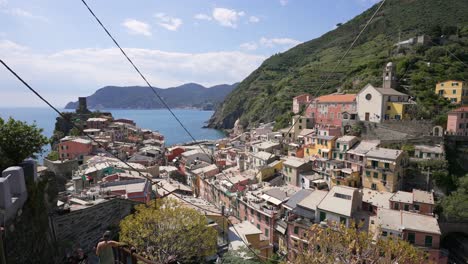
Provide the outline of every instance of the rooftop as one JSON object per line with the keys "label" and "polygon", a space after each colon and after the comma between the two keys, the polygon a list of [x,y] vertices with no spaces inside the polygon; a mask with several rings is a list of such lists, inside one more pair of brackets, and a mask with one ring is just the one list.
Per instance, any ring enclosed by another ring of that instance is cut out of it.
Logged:
{"label": "rooftop", "polygon": [[325,197],[328,193],[328,191],[319,190],[315,190],[311,193],[301,201],[296,204],[299,206],[308,209],[316,211],[317,207]]}
{"label": "rooftop", "polygon": [[247,238],[246,236],[251,235],[258,234],[262,234],[262,231],[256,227],[256,226],[251,223],[247,221],[243,221],[243,222],[235,224],[229,228],[228,236],[232,250],[237,250],[250,243]]}
{"label": "rooftop", "polygon": [[316,101],[320,103],[335,103],[333,102],[340,103],[351,103],[356,101],[356,94],[331,94],[327,95],[321,96],[317,98],[316,97]]}
{"label": "rooftop", "polygon": [[260,151],[256,153],[252,153],[253,156],[259,159],[266,161],[276,156],[271,153],[262,151]]}
{"label": "rooftop", "polygon": [[463,106],[458,108],[457,108],[449,112],[449,114],[454,113],[468,112],[468,106]]}
{"label": "rooftop", "polygon": [[327,140],[331,140],[337,137],[334,136],[330,136],[318,135],[314,137],[317,137],[315,138]]}
{"label": "rooftop", "polygon": [[374,190],[369,189],[367,188],[363,188],[362,190],[363,196],[362,201],[373,205],[377,207],[377,208],[381,208],[390,209],[390,204],[389,200],[393,195],[393,193],[385,192],[381,192]]}
{"label": "rooftop", "polygon": [[181,156],[186,157],[188,157],[200,154],[204,154],[208,156],[209,156],[209,150],[204,150],[203,148],[203,150],[199,148],[195,149],[194,149],[186,151],[181,154]]}
{"label": "rooftop", "polygon": [[407,96],[407,94],[402,93],[394,89],[390,88],[375,88],[378,92],[384,95],[388,95],[403,96]]}
{"label": "rooftop", "polygon": [[298,136],[302,136],[303,137],[311,134],[315,132],[315,130],[313,129],[303,129],[299,134]]}
{"label": "rooftop", "polygon": [[176,181],[172,180],[160,179],[162,180],[157,180],[157,184],[153,185],[152,189],[158,193],[158,195],[162,196],[166,196],[166,195],[179,190],[185,192],[192,192],[192,189],[188,186]]}
{"label": "rooftop", "polygon": [[399,202],[411,204],[413,203],[413,193],[409,192],[401,191],[397,191],[390,199],[390,201],[395,202]]}
{"label": "rooftop", "polygon": [[334,213],[345,216],[351,217],[353,210],[353,197],[358,189],[350,187],[344,186],[334,186],[328,193],[321,202],[318,206],[319,209]]}
{"label": "rooftop", "polygon": [[264,141],[266,142],[262,142],[258,144],[253,145],[257,148],[262,149],[266,149],[276,147],[280,145],[279,143],[270,141]]}
{"label": "rooftop", "polygon": [[444,150],[442,146],[438,145],[439,146],[421,145],[416,145],[414,146],[415,150],[419,150],[423,152],[430,153],[434,153],[443,154],[444,152]]}
{"label": "rooftop", "polygon": [[364,140],[360,142],[355,146],[349,150],[348,151],[347,153],[360,155],[364,155],[368,153],[371,150],[377,147],[380,143],[380,141],[378,140]]}
{"label": "rooftop", "polygon": [[342,136],[337,139],[337,142],[349,142],[358,138],[355,136],[345,135],[347,136]]}
{"label": "rooftop", "polygon": [[414,202],[429,204],[435,204],[434,201],[434,197],[433,193],[416,189],[413,189],[413,198]]}
{"label": "rooftop", "polygon": [[406,211],[401,211],[379,208],[377,214],[377,224],[381,226],[381,228],[400,231],[400,232],[405,230],[416,231],[440,235],[441,233],[437,220],[437,219],[431,216],[419,214]]}
{"label": "rooftop", "polygon": [[306,163],[303,159],[292,157],[286,157],[284,160],[283,165],[284,167],[284,165],[296,168],[300,167],[306,164],[307,162]]}
{"label": "rooftop", "polygon": [[313,191],[314,190],[308,189],[301,189],[296,193],[290,197],[290,199],[283,205],[286,207],[290,209],[291,210],[295,208],[297,204],[310,195]]}
{"label": "rooftop", "polygon": [[105,118],[89,118],[88,117],[87,122],[105,122],[108,120]]}
{"label": "rooftop", "polygon": [[201,174],[206,173],[211,171],[216,170],[218,169],[217,165],[213,164],[210,165],[196,169],[191,172],[194,174]]}
{"label": "rooftop", "polygon": [[404,152],[400,150],[399,150],[383,148],[376,148],[371,150],[366,154],[368,158],[376,158],[390,160],[395,160]]}

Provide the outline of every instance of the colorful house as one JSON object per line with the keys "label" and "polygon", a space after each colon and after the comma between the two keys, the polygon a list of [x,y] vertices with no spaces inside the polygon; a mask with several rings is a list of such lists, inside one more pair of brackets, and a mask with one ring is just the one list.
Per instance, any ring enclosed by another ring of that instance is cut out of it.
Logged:
{"label": "colorful house", "polygon": [[433,215],[434,208],[435,206],[433,193],[420,190],[414,188],[412,192],[397,191],[389,200],[390,202],[390,209],[396,210],[400,210],[416,212],[422,214]]}
{"label": "colorful house", "polygon": [[84,156],[91,154],[93,148],[92,143],[90,140],[78,138],[64,138],[58,145],[59,158],[62,160],[67,160],[65,159],[71,160],[76,158],[80,161],[83,161]]}
{"label": "colorful house", "polygon": [[366,166],[362,178],[362,183],[364,188],[369,188],[373,190],[392,192],[398,191],[401,187],[402,180],[405,174],[405,169],[409,161],[406,153],[400,150],[381,148],[375,148],[366,153]]}
{"label": "colorful house", "polygon": [[394,239],[402,239],[413,245],[417,248],[424,251],[428,254],[428,262],[443,264],[447,263],[448,255],[440,249],[441,232],[436,218],[432,216],[424,215],[416,213],[404,211],[379,208],[376,216],[371,216],[369,230],[377,237],[378,235],[382,239],[388,238],[390,237]]}
{"label": "colorful house", "polygon": [[347,226],[349,226],[352,220],[356,219],[356,214],[361,207],[362,203],[362,195],[359,191],[359,189],[346,186],[334,186],[327,194],[323,199],[317,206],[318,216],[320,222],[325,221],[329,225],[335,225],[341,223]]}
{"label": "colorful house", "polygon": [[468,106],[464,106],[451,111],[448,113],[447,126],[447,134],[452,135],[464,136],[468,136]]}
{"label": "colorful house", "polygon": [[320,158],[331,159],[332,157],[332,152],[335,145],[335,142],[337,137],[335,136],[318,135],[313,137],[313,143],[310,145],[305,146],[304,151],[304,157],[315,158]]}
{"label": "colorful house", "polygon": [[436,83],[435,93],[438,95],[443,97],[447,99],[451,102],[455,104],[467,104],[468,102],[468,85],[466,82],[454,80],[447,80],[447,81]]}
{"label": "colorful house", "polygon": [[282,164],[283,168],[283,174],[285,177],[286,182],[292,185],[296,186],[300,186],[299,177],[300,179],[299,174],[302,172],[310,171],[312,170],[312,166],[310,163],[304,162],[304,160],[298,158],[292,157],[287,157]]}
{"label": "colorful house", "polygon": [[316,124],[332,125],[337,126],[341,126],[343,118],[342,113],[346,112],[349,113],[356,113],[356,94],[351,94],[335,93],[332,94],[321,96],[313,100],[306,110],[306,116],[314,119]]}
{"label": "colorful house", "polygon": [[309,94],[303,94],[293,98],[293,108],[292,110],[294,114],[301,114],[299,113],[303,110],[302,108],[307,106],[311,101],[312,100],[312,96]]}

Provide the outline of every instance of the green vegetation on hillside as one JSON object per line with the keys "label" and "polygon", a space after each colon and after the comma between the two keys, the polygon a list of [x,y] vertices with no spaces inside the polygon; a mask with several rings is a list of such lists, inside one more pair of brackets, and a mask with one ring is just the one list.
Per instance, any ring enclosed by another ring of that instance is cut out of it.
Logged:
{"label": "green vegetation on hillside", "polygon": [[[468,70],[450,54],[450,52],[464,61],[468,61],[468,0],[396,0],[387,2],[348,55],[334,73],[331,73],[337,62],[376,9],[375,6],[336,29],[318,38],[299,45],[289,51],[272,56],[250,75],[229,95],[218,109],[210,121],[210,126],[217,128],[231,128],[238,117],[244,126],[275,120],[284,126],[289,120],[293,97],[302,93],[307,93],[319,95],[334,92],[339,86],[350,92],[356,92],[366,84],[381,85],[382,69],[386,62],[391,61],[396,62],[398,69],[398,75],[401,80],[401,90],[417,98],[418,110],[417,116],[424,118],[436,118],[437,123],[444,123],[442,115],[446,112],[448,103],[440,99],[433,93],[436,82],[448,79],[468,79]],[[415,46],[409,49],[396,51],[395,43],[422,34],[430,35],[435,43],[430,46]],[[322,90],[317,90],[330,74],[329,81]],[[447,36],[440,40],[441,35]]]}

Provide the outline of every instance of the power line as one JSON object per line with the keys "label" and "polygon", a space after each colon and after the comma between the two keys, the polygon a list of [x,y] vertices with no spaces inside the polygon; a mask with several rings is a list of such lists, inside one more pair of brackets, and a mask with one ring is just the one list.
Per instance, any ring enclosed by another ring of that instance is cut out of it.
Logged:
{"label": "power line", "polygon": [[[187,128],[172,110],[169,106],[155,89],[148,80],[142,73],[136,65],[120,45],[110,32],[101,21],[86,2],[85,0],[81,0],[88,10],[98,23],[105,32],[111,39],[115,45],[116,45],[127,60],[151,90],[157,97],[163,105],[170,113],[183,129],[196,144],[204,153],[206,155],[210,157],[216,166],[215,158],[214,155],[208,154],[204,148],[197,141]],[[220,170],[221,172],[230,183],[234,185],[234,184],[224,172]]]}
{"label": "power line", "polygon": [[[387,0],[383,0],[378,7],[371,17],[367,22],[363,28],[359,33],[351,44],[330,73],[320,87],[316,90],[314,95],[316,96],[324,87],[328,82],[331,77],[335,72],[344,59],[349,53],[365,30],[366,30],[369,25],[380,10],[386,1]],[[283,138],[281,139],[280,144],[283,144],[286,137],[294,127],[297,122],[299,122],[300,117],[296,120],[293,119],[293,121],[291,126]],[[298,116],[302,116],[306,110],[310,105],[312,105],[313,100],[311,100],[301,111]],[[270,159],[273,155],[273,152],[270,156]]]}
{"label": "power line", "polygon": [[[102,28],[111,39],[132,66],[148,86],[161,102],[164,106],[171,114],[174,118],[194,142],[198,142],[196,140],[187,128],[183,124],[179,118],[175,114],[168,105],[158,93],[139,69],[134,63],[123,49],[110,32],[104,25],[97,16],[86,2],[85,0],[81,0],[91,14],[96,20]],[[212,157],[214,164],[218,167],[214,158],[214,156],[207,154],[204,148],[199,144],[197,144],[203,152],[207,155]],[[226,179],[232,184],[234,184],[224,172],[224,171],[220,170],[221,174],[223,174]],[[251,250],[248,244],[243,241],[246,246]],[[256,256],[261,257],[253,251]]]}
{"label": "power line", "polygon": [[[85,133],[81,128],[71,121],[38,92],[33,88],[22,78],[0,58],[0,63],[12,74],[25,86],[46,104],[52,109],[60,116],[69,124],[73,127],[77,129],[87,137],[93,142],[94,142],[106,152],[125,164],[132,170],[138,173],[139,175],[153,183],[153,179],[142,173],[136,169],[127,162],[121,159],[116,155],[106,150],[104,146],[99,142],[92,137]],[[220,212],[212,211],[195,204],[172,192],[168,190],[162,186],[159,187],[173,195],[179,199],[195,207],[200,209],[205,212],[208,212],[216,214],[220,214]],[[255,251],[251,249],[247,243],[242,240],[242,241],[257,257],[261,258]],[[227,216],[222,215],[224,216],[232,226],[232,223]],[[156,192],[152,189],[151,191],[157,196]],[[235,228],[233,225],[233,229],[239,234]]]}

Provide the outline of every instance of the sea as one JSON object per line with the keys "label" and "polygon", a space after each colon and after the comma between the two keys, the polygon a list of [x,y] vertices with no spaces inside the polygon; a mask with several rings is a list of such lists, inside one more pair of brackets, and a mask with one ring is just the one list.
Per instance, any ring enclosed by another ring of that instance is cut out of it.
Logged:
{"label": "sea", "polygon": [[[134,120],[138,127],[161,132],[165,137],[165,141],[167,146],[184,143],[191,142],[191,138],[187,133],[173,117],[168,110],[164,109],[140,110],[106,109],[100,109],[101,112],[111,112],[114,118],[125,118]],[[43,134],[49,138],[53,135],[56,118],[58,114],[50,108],[0,108],[0,117],[4,119],[11,117],[17,120],[25,121],[30,124],[35,123],[38,127],[43,129]],[[204,128],[203,127],[212,115],[214,111],[206,111],[191,109],[172,109],[174,113],[196,140],[213,140],[225,137],[225,134],[219,130]],[[40,163],[50,150],[50,146],[45,146],[43,154],[39,155],[37,159]],[[61,111],[74,111],[66,109],[58,109]]]}

